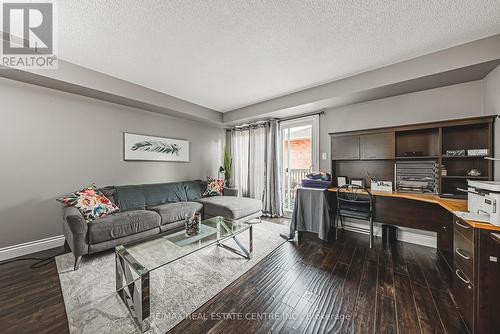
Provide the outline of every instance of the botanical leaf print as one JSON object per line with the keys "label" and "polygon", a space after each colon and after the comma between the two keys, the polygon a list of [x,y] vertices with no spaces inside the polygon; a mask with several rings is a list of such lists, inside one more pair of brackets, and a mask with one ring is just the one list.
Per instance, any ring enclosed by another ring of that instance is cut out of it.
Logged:
{"label": "botanical leaf print", "polygon": [[73,193],[68,194],[56,200],[69,206],[73,206],[79,209],[87,222],[103,217],[114,212],[119,211],[119,208],[100,192],[96,188],[94,184],[83,189]]}
{"label": "botanical leaf print", "polygon": [[181,149],[177,144],[168,144],[164,142],[158,141],[143,141],[134,144],[130,149],[133,151],[144,151],[160,153],[174,155],[174,154],[178,156]]}
{"label": "botanical leaf print", "polygon": [[224,180],[219,180],[208,177],[207,180],[207,188],[204,193],[203,195],[204,197],[221,196],[223,192],[224,184]]}

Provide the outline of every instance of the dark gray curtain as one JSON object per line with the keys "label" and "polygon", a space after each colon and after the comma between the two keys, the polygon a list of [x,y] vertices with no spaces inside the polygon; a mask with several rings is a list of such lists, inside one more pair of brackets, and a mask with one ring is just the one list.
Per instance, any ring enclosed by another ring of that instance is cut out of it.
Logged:
{"label": "dark gray curtain", "polygon": [[283,215],[281,199],[281,182],[280,171],[279,146],[279,122],[276,120],[271,120],[266,125],[266,135],[265,150],[266,154],[265,161],[265,184],[263,200],[263,211],[265,215],[273,217],[279,217]]}

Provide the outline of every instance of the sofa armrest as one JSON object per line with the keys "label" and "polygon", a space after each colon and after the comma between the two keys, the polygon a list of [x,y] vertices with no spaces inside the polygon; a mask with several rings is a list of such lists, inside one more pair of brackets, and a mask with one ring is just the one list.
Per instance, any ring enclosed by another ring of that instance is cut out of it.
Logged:
{"label": "sofa armrest", "polygon": [[223,195],[226,196],[232,196],[237,197],[238,195],[238,189],[236,188],[232,188],[224,187],[223,190]]}
{"label": "sofa armrest", "polygon": [[63,209],[64,220],[73,234],[86,234],[88,229],[87,223],[84,218],[82,214],[78,209],[74,207],[68,206]]}
{"label": "sofa armrest", "polygon": [[88,246],[87,239],[88,225],[80,211],[74,207],[64,207],[63,212],[64,223],[63,228],[64,235],[75,257],[78,256],[83,255],[88,253]]}

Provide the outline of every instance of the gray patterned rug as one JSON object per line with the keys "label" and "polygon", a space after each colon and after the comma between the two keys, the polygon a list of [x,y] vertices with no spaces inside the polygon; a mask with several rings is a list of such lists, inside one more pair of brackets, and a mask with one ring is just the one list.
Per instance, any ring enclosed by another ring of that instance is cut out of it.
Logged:
{"label": "gray patterned rug", "polygon": [[[151,272],[151,328],[148,333],[165,333],[247,271],[263,258],[284,242],[279,234],[288,231],[288,227],[264,221],[254,225],[254,244],[253,259],[247,260],[219,247],[211,246]],[[73,271],[72,267],[74,259],[71,253],[56,257],[56,261],[71,333],[140,333],[128,311],[115,291],[115,273],[114,252],[109,252],[84,258],[78,271]],[[240,239],[243,243],[247,242],[246,231]],[[230,240],[226,243],[235,248],[234,241]]]}

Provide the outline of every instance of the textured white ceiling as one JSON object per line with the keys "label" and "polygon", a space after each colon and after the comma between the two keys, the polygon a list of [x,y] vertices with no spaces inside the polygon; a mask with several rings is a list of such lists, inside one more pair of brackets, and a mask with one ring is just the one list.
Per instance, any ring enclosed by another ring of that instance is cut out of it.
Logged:
{"label": "textured white ceiling", "polygon": [[264,1],[198,0],[151,0],[147,1],[117,0],[59,0],[59,54],[62,59],[195,103],[223,112],[355,74],[488,36],[500,33],[500,0],[401,0],[397,1],[365,0],[272,0]]}

